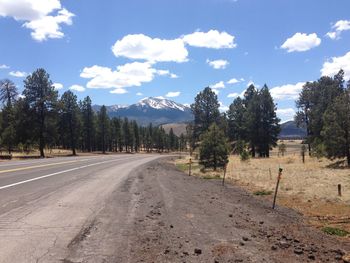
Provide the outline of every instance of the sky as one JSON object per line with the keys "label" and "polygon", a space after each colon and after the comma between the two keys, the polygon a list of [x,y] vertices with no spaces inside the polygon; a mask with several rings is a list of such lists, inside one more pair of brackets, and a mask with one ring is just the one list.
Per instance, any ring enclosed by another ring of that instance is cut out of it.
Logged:
{"label": "sky", "polygon": [[0,0],[0,79],[8,78],[15,82],[19,90],[23,91],[23,79],[37,68],[45,68],[59,94],[71,89],[81,100],[89,94],[94,104],[123,105],[132,104],[145,97],[163,97],[185,104],[191,104],[198,92],[209,86],[217,93],[221,106],[221,110],[225,111],[235,98],[242,95],[249,84],[253,83],[259,88],[265,84],[269,87],[277,107],[278,116],[284,121],[292,119],[295,112],[295,101],[304,83],[318,79],[322,75],[334,76],[342,67],[346,79],[350,79],[350,0],[191,0],[44,0]]}

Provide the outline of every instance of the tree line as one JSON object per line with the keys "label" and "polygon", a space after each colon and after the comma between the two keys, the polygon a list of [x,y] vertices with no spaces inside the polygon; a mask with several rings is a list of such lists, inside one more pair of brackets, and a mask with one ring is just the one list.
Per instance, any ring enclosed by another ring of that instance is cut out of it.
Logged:
{"label": "tree line", "polygon": [[14,149],[29,152],[34,149],[39,149],[41,158],[45,156],[44,149],[60,148],[72,150],[72,154],[76,155],[77,150],[86,152],[99,151],[123,152],[155,151],[159,152],[181,150],[186,149],[186,139],[184,135],[176,136],[171,128],[169,134],[160,126],[154,127],[151,123],[146,127],[138,125],[135,121],[125,118],[109,117],[105,105],[96,114],[92,107],[92,102],[89,96],[85,97],[82,101],[78,101],[77,97],[72,91],[67,91],[59,98],[58,93],[55,89],[48,73],[43,69],[38,69],[24,79],[24,90],[20,97],[17,87],[10,79],[0,80],[0,101],[2,108],[0,115],[0,149],[6,149],[10,155]]}
{"label": "tree line", "polygon": [[205,167],[213,167],[214,171],[218,167],[224,167],[228,161],[228,154],[232,151],[241,155],[242,158],[255,157],[257,156],[269,158],[270,154],[270,150],[277,145],[278,137],[280,130],[279,119],[276,115],[276,106],[266,84],[259,91],[254,85],[250,85],[245,92],[243,98],[237,97],[229,107],[228,112],[220,113],[219,108],[220,105],[216,94],[208,86],[195,97],[195,101],[191,106],[194,117],[194,121],[187,128],[187,135],[189,139],[189,144],[192,149],[198,148],[200,161]]}
{"label": "tree line", "polygon": [[346,157],[348,166],[350,166],[350,80],[346,83],[344,79],[344,71],[340,70],[334,77],[324,76],[315,81],[306,83],[303,87],[296,104],[298,109],[295,120],[300,127],[304,127],[307,132],[306,142],[308,145],[310,155],[319,156],[325,156],[331,159]]}

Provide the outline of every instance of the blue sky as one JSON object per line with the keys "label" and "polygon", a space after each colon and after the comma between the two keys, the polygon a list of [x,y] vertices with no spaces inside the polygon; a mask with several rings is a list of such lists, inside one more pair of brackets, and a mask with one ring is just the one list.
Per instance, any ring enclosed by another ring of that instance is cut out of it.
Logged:
{"label": "blue sky", "polygon": [[11,78],[22,91],[24,76],[39,67],[45,68],[61,94],[68,89],[73,89],[80,99],[89,95],[95,104],[131,104],[147,96],[164,96],[181,103],[191,104],[196,94],[206,86],[212,86],[218,94],[223,110],[252,82],[259,86],[267,84],[278,106],[278,113],[282,120],[291,119],[294,112],[295,99],[305,81],[315,80],[322,75],[332,75],[342,68],[346,71],[346,79],[350,79],[350,0],[344,0],[282,0],[150,0],[146,1],[136,0],[121,1],[109,0],[0,0],[0,78]]}

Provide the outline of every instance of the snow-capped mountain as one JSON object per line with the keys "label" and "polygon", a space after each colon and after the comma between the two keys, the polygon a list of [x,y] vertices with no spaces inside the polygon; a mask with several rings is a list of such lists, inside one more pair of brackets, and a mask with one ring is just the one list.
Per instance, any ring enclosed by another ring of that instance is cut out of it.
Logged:
{"label": "snow-capped mountain", "polygon": [[[193,116],[189,107],[179,103],[174,102],[174,101],[159,97],[148,97],[141,100],[137,103],[129,106],[122,106],[118,105],[106,106],[109,117],[126,117],[132,120],[136,120],[139,124],[144,125],[151,123],[156,125],[170,123],[174,123],[187,122],[193,119]],[[94,105],[93,107],[95,111],[99,111],[101,107],[100,105]]]}
{"label": "snow-capped mountain", "polygon": [[183,111],[184,111],[189,107],[186,107],[186,106],[167,99],[160,97],[147,97],[139,101],[136,105],[143,107],[150,107],[156,109],[177,109]]}

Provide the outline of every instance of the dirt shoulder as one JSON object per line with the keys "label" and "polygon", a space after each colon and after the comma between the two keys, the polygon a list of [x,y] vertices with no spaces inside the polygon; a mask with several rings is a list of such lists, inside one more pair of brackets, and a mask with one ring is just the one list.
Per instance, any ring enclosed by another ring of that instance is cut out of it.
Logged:
{"label": "dirt shoulder", "polygon": [[188,176],[176,168],[170,160],[162,159],[150,163],[134,171],[121,187],[115,190],[107,203],[103,205],[100,211],[71,243],[65,262],[343,262],[342,258],[350,249],[350,242],[331,237],[304,224],[302,216],[291,209],[280,207],[273,211],[269,201],[258,199],[241,188],[233,185],[222,187],[221,180],[209,180]]}

